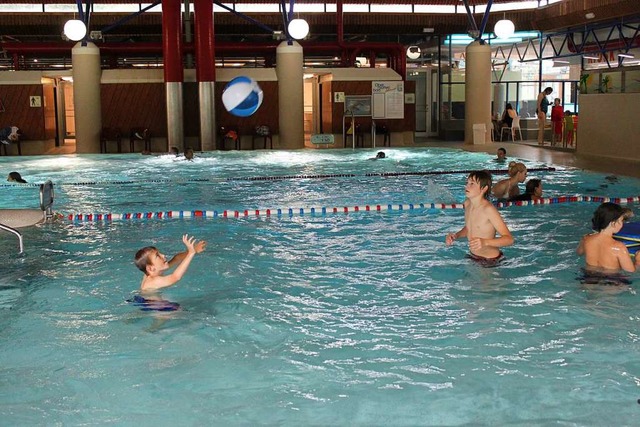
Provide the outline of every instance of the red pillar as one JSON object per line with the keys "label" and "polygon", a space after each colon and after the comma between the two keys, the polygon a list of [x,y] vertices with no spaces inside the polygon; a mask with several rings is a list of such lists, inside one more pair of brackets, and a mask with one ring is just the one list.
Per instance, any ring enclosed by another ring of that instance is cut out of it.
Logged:
{"label": "red pillar", "polygon": [[164,72],[165,82],[183,82],[183,60],[182,62],[183,52],[181,22],[181,0],[162,0],[162,28],[163,46]]}
{"label": "red pillar", "polygon": [[183,79],[183,52],[181,18],[181,0],[162,0],[162,24],[164,71],[167,117],[167,143],[166,150],[169,151],[169,147],[176,147],[180,150],[184,149],[183,93],[182,89]]}
{"label": "red pillar", "polygon": [[198,82],[211,82],[215,81],[215,60],[213,16],[213,3],[209,0],[195,0],[194,6],[195,20],[195,52],[197,60],[196,69],[196,77]]}
{"label": "red pillar", "polygon": [[215,111],[215,52],[214,35],[213,4],[211,0],[195,0],[194,4],[195,22],[196,77],[198,84],[201,150],[208,151],[215,149],[216,126]]}

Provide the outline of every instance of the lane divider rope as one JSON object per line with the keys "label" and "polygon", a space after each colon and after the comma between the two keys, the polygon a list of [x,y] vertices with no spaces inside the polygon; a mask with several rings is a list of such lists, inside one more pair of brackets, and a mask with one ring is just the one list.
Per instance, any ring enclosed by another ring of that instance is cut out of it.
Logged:
{"label": "lane divider rope", "polygon": [[[93,181],[66,183],[57,183],[56,186],[78,186],[101,185],[127,185],[147,183],[191,183],[214,182],[253,181],[274,181],[304,179],[348,178],[361,177],[388,177],[411,176],[447,175],[454,174],[468,174],[475,170],[457,170],[410,172],[388,172],[357,174],[329,174],[307,175],[264,176],[242,177],[214,178],[196,178],[174,179],[134,180]],[[35,183],[19,184],[0,184],[0,187],[33,187],[41,185]],[[539,168],[527,168],[528,172],[553,171],[557,169],[553,167],[543,167]],[[487,170],[494,175],[507,174],[509,170]]]}
{"label": "lane divider rope", "polygon": [[[148,212],[105,213],[67,213],[58,215],[72,222],[107,222],[119,220],[193,218],[230,218],[269,217],[320,216],[366,212],[398,212],[431,209],[463,209],[463,203],[446,204],[442,203],[409,203],[405,204],[380,204],[359,206],[294,208],[224,210],[191,210]],[[543,205],[579,202],[589,202],[598,203],[611,202],[621,204],[640,203],[640,196],[620,198],[593,196],[562,196],[531,201],[497,202],[496,207],[501,208],[513,206],[520,206]]]}

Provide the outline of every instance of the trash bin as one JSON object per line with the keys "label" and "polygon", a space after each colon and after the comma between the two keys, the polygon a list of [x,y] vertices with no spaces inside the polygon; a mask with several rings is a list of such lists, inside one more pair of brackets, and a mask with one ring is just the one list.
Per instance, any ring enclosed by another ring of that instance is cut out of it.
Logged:
{"label": "trash bin", "polygon": [[473,141],[474,145],[481,144],[485,144],[486,136],[486,127],[484,123],[480,123],[482,124],[473,124]]}

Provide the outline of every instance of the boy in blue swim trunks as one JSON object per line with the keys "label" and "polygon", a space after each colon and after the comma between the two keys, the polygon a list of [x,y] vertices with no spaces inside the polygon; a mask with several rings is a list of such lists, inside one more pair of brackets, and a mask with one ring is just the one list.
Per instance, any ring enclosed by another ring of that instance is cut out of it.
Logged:
{"label": "boy in blue swim trunks", "polygon": [[[135,256],[134,262],[138,268],[145,274],[141,283],[141,293],[150,292],[173,285],[179,281],[187,270],[190,263],[195,255],[205,250],[206,246],[206,242],[202,240],[196,242],[196,238],[185,235],[181,238],[187,250],[176,255],[168,262],[165,255],[159,252],[155,247],[149,246],[138,251]],[[164,272],[175,266],[176,268],[172,273],[164,275]]]}
{"label": "boy in blue swim trunks", "polygon": [[495,206],[488,199],[491,189],[491,174],[487,171],[474,171],[468,176],[465,188],[466,201],[464,201],[465,221],[464,227],[456,233],[446,234],[445,243],[451,246],[458,238],[467,237],[469,242],[470,258],[485,266],[493,266],[502,260],[503,254],[499,248],[512,245],[514,240],[509,230]]}

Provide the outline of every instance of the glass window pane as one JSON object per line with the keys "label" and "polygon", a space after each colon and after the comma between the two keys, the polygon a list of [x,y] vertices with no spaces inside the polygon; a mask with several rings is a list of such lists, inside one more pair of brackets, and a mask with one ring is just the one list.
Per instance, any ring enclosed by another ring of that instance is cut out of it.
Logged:
{"label": "glass window pane", "polygon": [[640,70],[625,70],[625,92],[636,92],[634,93],[640,92]]}

